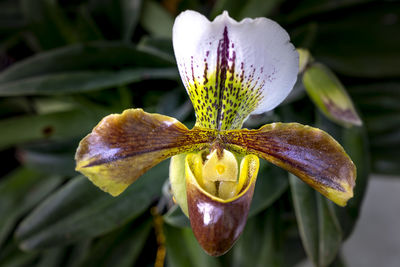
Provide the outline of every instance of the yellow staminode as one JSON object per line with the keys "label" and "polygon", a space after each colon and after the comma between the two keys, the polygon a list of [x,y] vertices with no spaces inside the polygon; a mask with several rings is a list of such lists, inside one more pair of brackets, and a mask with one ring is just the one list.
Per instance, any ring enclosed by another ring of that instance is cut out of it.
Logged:
{"label": "yellow staminode", "polygon": [[203,179],[206,181],[218,182],[225,181],[236,182],[238,174],[238,164],[234,154],[224,149],[221,158],[218,155],[217,150],[213,150],[207,157],[207,159],[204,164],[203,169]]}
{"label": "yellow staminode", "polygon": [[212,194],[217,196],[223,199],[226,199],[234,197],[236,193],[238,170],[238,166],[237,161],[235,157],[230,151],[224,150],[221,152],[223,153],[220,158],[216,149],[206,158],[208,158],[203,166],[203,174],[202,178],[205,186],[205,189]]}
{"label": "yellow staminode", "polygon": [[193,154],[189,154],[186,159],[188,166],[187,173],[193,176],[201,188],[214,199],[215,199],[221,202],[227,201],[231,201],[241,195],[251,182],[257,176],[258,170],[258,158],[253,155],[247,155],[241,159],[239,170],[238,158],[231,152],[224,149],[219,156],[217,150],[213,150],[205,159],[201,156],[206,152],[204,151]]}

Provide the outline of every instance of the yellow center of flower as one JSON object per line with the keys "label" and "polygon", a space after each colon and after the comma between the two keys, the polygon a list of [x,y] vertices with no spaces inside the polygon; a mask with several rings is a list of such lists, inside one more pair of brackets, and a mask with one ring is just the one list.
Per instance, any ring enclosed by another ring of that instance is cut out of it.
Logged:
{"label": "yellow center of flower", "polygon": [[[240,156],[224,149],[219,151],[215,149],[210,153],[206,150],[201,151],[196,153],[188,154],[185,160],[185,166],[186,178],[188,182],[187,186],[195,185],[200,187],[218,201],[228,201],[235,198],[248,188],[252,180],[257,176],[259,164],[258,159],[255,155],[247,155],[243,157]],[[193,183],[195,179],[198,183]]]}
{"label": "yellow center of flower", "polygon": [[223,174],[225,171],[225,166],[223,165],[218,165],[217,164],[216,169],[219,174]]}
{"label": "yellow center of flower", "polygon": [[201,187],[206,191],[216,197],[223,199],[228,199],[233,197],[239,193],[243,186],[244,182],[239,182],[238,175],[239,171],[238,162],[234,154],[224,149],[219,155],[217,150],[213,150],[204,160],[200,160],[200,153],[198,156],[201,163],[201,167],[199,166],[196,177]]}
{"label": "yellow center of flower", "polygon": [[232,182],[236,182],[238,174],[238,164],[236,158],[234,154],[226,150],[222,150],[222,155],[218,155],[216,148],[207,156],[203,164],[202,172],[204,181],[215,182],[227,181]]}

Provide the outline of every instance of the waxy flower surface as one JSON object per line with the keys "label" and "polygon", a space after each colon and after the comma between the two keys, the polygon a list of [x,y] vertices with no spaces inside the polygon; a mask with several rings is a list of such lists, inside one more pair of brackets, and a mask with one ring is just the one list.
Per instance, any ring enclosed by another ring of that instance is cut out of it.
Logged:
{"label": "waxy flower surface", "polygon": [[230,249],[244,229],[256,181],[260,157],[294,174],[328,198],[342,206],[352,197],[356,174],[355,166],[343,149],[333,138],[319,129],[295,123],[271,123],[256,130],[240,129],[250,114],[259,114],[272,109],[282,102],[292,89],[298,74],[298,55],[286,31],[276,23],[266,18],[248,19],[236,22],[225,12],[211,21],[195,11],[185,11],[177,17],[173,30],[173,46],[180,74],[195,110],[197,122],[191,131],[174,118],[158,114],[149,114],[140,109],[132,109],[105,117],[81,142],[76,154],[77,170],[84,173],[96,186],[116,197],[145,172],[160,162],[171,157],[170,178],[173,193],[177,202],[190,220],[194,234],[205,251],[211,255],[218,256]]}

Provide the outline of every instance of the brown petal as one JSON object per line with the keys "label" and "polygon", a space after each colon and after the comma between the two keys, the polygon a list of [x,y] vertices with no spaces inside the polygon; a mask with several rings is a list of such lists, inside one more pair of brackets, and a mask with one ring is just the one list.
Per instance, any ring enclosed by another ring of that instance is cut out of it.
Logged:
{"label": "brown petal", "polygon": [[268,161],[291,172],[325,196],[333,201],[338,205],[345,206],[348,199],[353,196],[353,188],[355,184],[356,174],[356,167],[339,143],[334,140],[330,135],[319,129],[295,123],[275,123],[266,125],[257,130],[247,130],[247,129],[227,131],[221,133],[222,140],[227,144],[227,149],[241,153],[245,152],[254,154]]}
{"label": "brown petal", "polygon": [[258,171],[259,162],[257,157],[253,155],[249,155],[243,160],[247,161],[241,167],[241,175],[247,176],[245,188],[240,194],[233,198],[225,200],[216,197],[210,194],[200,187],[189,165],[191,154],[188,154],[186,162],[186,180],[187,200],[189,213],[189,217],[192,229],[196,238],[204,250],[211,256],[220,256],[227,252],[233,245],[244,229],[254,190],[255,183]]}
{"label": "brown petal", "polygon": [[140,176],[145,172],[163,160],[176,154],[181,153],[201,147],[208,143],[212,132],[202,129],[197,129],[189,130],[181,123],[173,118],[157,114],[149,114],[140,109],[129,109],[120,114],[114,114],[106,117],[93,129],[92,133],[87,136],[81,141],[75,156],[77,165],[76,169],[88,177],[92,182],[103,190],[114,196],[118,195],[123,191]]}

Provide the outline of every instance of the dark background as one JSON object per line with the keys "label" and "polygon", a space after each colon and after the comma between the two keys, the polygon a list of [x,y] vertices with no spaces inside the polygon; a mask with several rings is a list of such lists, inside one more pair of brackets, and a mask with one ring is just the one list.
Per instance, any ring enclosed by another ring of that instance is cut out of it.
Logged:
{"label": "dark background", "polygon": [[[0,0],[0,156],[2,161],[0,172],[0,266],[152,266],[165,248],[167,266],[292,266],[307,257],[317,266],[345,266],[339,252],[342,241],[350,235],[358,217],[369,173],[400,176],[400,2],[363,0],[309,0],[287,1],[280,0],[218,1],[179,0],[171,1],[129,0]],[[118,198],[111,198],[74,171],[74,154],[80,140],[105,116],[132,107],[175,117],[190,127],[194,124],[195,116],[178,74],[172,48],[171,33],[174,17],[185,9],[194,9],[212,19],[226,9],[234,19],[265,16],[277,21],[288,31],[295,46],[308,49],[315,60],[328,66],[343,83],[364,123],[361,127],[342,127],[326,118],[307,96],[299,78],[299,93],[270,113],[250,118],[245,127],[254,128],[272,121],[294,121],[320,127],[330,133],[341,143],[357,165],[358,173],[356,195],[346,208],[339,208],[288,176],[286,172],[266,163],[261,168],[249,220],[242,237],[228,254],[217,259],[206,256],[194,239],[186,218],[172,204],[166,181],[168,177],[168,161],[154,168]],[[293,208],[296,201],[304,208],[300,211]],[[313,228],[308,239],[301,234]],[[150,212],[152,207],[158,207],[157,212]]]}

